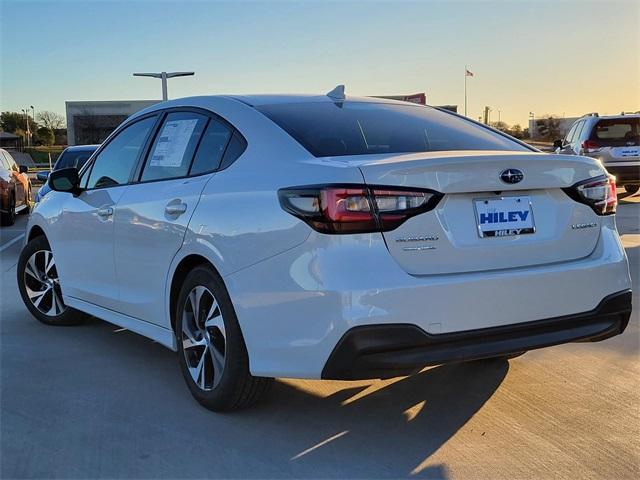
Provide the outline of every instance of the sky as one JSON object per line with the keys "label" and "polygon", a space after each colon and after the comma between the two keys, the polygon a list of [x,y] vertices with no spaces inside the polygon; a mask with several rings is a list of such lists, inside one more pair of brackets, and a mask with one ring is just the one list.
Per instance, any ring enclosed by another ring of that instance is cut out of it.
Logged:
{"label": "sky", "polygon": [[571,117],[595,111],[606,114],[640,110],[640,0],[578,1],[437,1],[393,2],[371,1],[344,2],[288,1],[237,2],[209,1],[0,1],[0,110],[18,111],[33,104],[37,112],[45,109],[65,114],[65,101],[144,99],[161,98],[160,80],[132,77],[133,72],[194,70],[196,76],[169,80],[169,98],[197,95],[240,93],[326,93],[339,84],[345,84],[347,95],[394,95],[426,92],[429,105],[457,104],[463,112],[465,64],[474,75],[468,79],[468,115],[477,118],[485,105],[492,107],[491,119],[512,123],[527,124],[529,112]]}

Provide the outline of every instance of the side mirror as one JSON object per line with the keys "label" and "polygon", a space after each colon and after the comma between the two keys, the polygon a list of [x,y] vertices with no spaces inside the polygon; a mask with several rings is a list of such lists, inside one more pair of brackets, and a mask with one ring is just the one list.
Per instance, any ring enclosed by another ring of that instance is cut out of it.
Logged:
{"label": "side mirror", "polygon": [[28,173],[28,166],[24,165],[19,165],[19,171],[21,174]]}
{"label": "side mirror", "polygon": [[70,168],[66,168],[50,172],[48,179],[48,183],[52,190],[56,191],[73,193],[74,195],[80,192],[78,169],[72,167]]}
{"label": "side mirror", "polygon": [[553,146],[554,150],[559,149],[561,149],[563,146],[563,141],[561,140],[555,140],[553,144]]}

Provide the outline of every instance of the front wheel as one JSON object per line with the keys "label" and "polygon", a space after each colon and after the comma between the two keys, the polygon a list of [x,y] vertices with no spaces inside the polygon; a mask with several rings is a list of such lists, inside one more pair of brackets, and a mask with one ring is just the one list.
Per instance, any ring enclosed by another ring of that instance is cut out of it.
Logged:
{"label": "front wheel", "polygon": [[29,241],[20,254],[17,269],[17,280],[20,293],[23,301],[34,317],[41,322],[48,325],[74,325],[82,323],[86,318],[85,314],[66,306],[63,300],[54,257],[50,246],[44,236],[40,236]]}
{"label": "front wheel", "polygon": [[272,382],[272,379],[252,376],[249,371],[248,354],[231,300],[221,279],[213,269],[207,266],[199,266],[190,272],[184,281],[178,298],[175,319],[179,361],[183,375],[189,389],[196,400],[205,407],[214,411],[234,410],[252,405],[264,394]]}
{"label": "front wheel", "polygon": [[636,193],[640,190],[640,185],[625,185],[624,188],[626,192],[632,195]]}

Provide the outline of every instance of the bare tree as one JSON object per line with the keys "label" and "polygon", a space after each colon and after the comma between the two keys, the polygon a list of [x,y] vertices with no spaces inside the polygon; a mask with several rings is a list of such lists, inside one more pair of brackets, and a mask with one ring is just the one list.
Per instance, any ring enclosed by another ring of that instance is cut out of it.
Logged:
{"label": "bare tree", "polygon": [[46,127],[52,130],[63,128],[65,124],[65,117],[55,112],[49,111],[40,111],[37,117],[40,122]]}

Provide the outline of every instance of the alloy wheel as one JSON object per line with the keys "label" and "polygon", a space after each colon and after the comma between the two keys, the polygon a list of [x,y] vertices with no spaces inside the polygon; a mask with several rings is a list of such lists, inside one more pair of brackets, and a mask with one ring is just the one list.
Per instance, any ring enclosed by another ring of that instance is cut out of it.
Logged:
{"label": "alloy wheel", "polygon": [[53,255],[50,250],[38,250],[30,256],[25,266],[24,275],[24,283],[27,295],[34,307],[43,314],[52,317],[62,314],[67,308],[63,301],[57,272]]}
{"label": "alloy wheel", "polygon": [[225,367],[226,351],[226,335],[223,316],[217,301],[211,291],[203,286],[195,286],[188,295],[182,310],[182,323],[181,334],[182,348],[187,366],[192,379],[201,390],[208,391],[213,390],[219,383]]}

